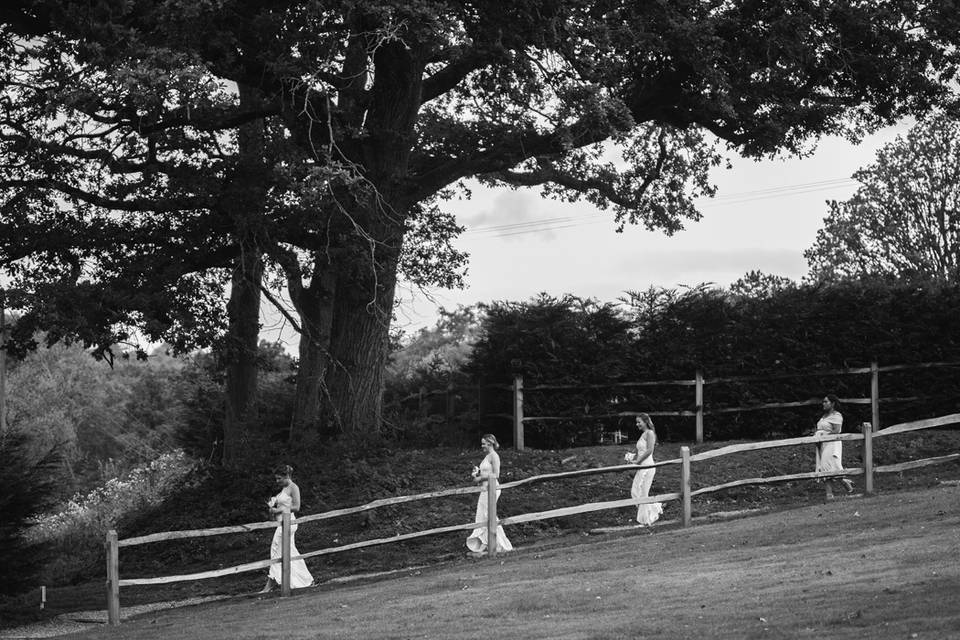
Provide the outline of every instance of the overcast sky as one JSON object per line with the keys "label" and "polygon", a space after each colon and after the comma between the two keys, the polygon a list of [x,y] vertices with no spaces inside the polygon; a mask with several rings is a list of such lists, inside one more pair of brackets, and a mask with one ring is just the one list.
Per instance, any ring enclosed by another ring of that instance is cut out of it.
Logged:
{"label": "overcast sky", "polygon": [[726,286],[752,269],[800,280],[808,271],[802,252],[811,246],[827,212],[826,199],[846,199],[857,189],[852,173],[873,160],[877,149],[908,129],[906,124],[873,134],[857,146],[838,138],[823,139],[811,157],[757,161],[732,158],[733,169],[716,169],[717,198],[701,200],[702,221],[688,223],[686,229],[670,237],[632,226],[617,234],[611,216],[585,203],[567,204],[541,198],[536,190],[493,190],[475,186],[472,200],[451,202],[446,205],[467,229],[456,244],[471,255],[465,290],[430,290],[432,301],[404,286],[397,293],[404,301],[396,322],[409,333],[436,322],[438,306],[449,308],[497,300],[526,300],[542,291],[557,296],[567,293],[612,302],[626,290],[642,290],[652,285],[671,287],[711,282]]}

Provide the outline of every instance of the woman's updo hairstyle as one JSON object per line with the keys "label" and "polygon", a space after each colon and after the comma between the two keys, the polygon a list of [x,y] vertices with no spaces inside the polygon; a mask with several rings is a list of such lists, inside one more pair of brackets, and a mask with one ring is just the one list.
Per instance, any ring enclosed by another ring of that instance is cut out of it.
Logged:
{"label": "woman's updo hairstyle", "polygon": [[492,434],[485,434],[482,438],[483,441],[486,442],[492,446],[494,450],[498,450],[500,446],[496,437]]}
{"label": "woman's updo hairstyle", "polygon": [[285,464],[276,466],[274,470],[274,475],[278,476],[287,477],[292,477],[293,471],[292,466]]}
{"label": "woman's updo hairstyle", "polygon": [[834,394],[827,394],[825,397],[831,402],[833,411],[840,412],[842,408],[840,399]]}

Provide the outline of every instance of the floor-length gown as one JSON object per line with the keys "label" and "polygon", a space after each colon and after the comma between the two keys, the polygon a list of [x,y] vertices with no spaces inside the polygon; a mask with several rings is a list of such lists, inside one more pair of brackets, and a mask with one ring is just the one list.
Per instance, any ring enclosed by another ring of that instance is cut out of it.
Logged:
{"label": "floor-length gown", "polygon": [[[815,472],[830,472],[843,470],[842,461],[842,442],[838,440],[817,444],[815,468]],[[820,419],[816,426],[816,435],[821,436],[833,435],[832,424],[840,424],[842,429],[842,415],[834,411],[829,415]]]}
{"label": "floor-length gown", "polygon": [[[290,561],[290,588],[300,588],[309,586],[315,582],[303,559]],[[276,518],[278,522],[271,544],[270,555],[271,559],[278,559],[282,557],[282,514],[277,514]],[[276,506],[288,511],[291,507],[292,497],[282,490],[275,498]],[[291,558],[299,555],[294,539],[294,534],[298,527],[295,523],[295,514],[291,513],[291,541],[290,548]],[[277,584],[281,584],[281,563],[270,564],[269,577],[274,580]]]}
{"label": "floor-length gown", "polygon": [[[656,471],[656,467],[649,466],[654,464],[653,453],[641,462],[641,467],[651,467],[649,468],[641,468],[635,475],[631,489],[631,497],[635,499],[648,497],[649,493]],[[662,502],[639,504],[636,519],[640,525],[651,525],[658,519],[663,512]],[[641,437],[637,444],[637,453],[634,459],[638,459],[646,453],[646,440]]]}
{"label": "floor-length gown", "polygon": [[[473,529],[466,541],[467,547],[473,552],[478,553],[485,552],[487,548],[488,537],[487,526]],[[484,490],[479,494],[476,513],[475,522],[486,522],[488,516],[487,499],[487,484],[485,480],[481,485]],[[513,547],[506,535],[502,526],[498,525],[496,530],[497,544],[497,551],[512,551]],[[492,474],[492,463],[485,457],[479,468],[481,474]],[[498,499],[501,492],[498,488],[496,494]]]}

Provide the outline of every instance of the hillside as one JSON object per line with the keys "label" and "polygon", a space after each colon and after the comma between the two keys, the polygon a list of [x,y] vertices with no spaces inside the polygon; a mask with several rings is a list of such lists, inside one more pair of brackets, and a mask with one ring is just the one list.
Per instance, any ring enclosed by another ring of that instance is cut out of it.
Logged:
{"label": "hillside", "polygon": [[[374,499],[468,485],[469,469],[481,459],[480,450],[431,449],[371,452],[364,459],[331,449],[316,457],[290,460],[304,495],[303,514],[363,504]],[[134,521],[120,523],[120,538],[158,531],[211,527],[264,520],[262,503],[274,490],[267,465],[263,469],[240,475],[209,472],[158,509]],[[477,497],[470,495],[414,503],[371,511],[365,514],[303,525],[296,535],[300,552],[470,521]],[[121,549],[121,576],[125,578],[178,574],[224,567],[265,558],[269,550],[270,530],[180,541]],[[327,556],[307,562],[320,584],[336,578],[456,561],[465,557],[464,534],[460,532]],[[499,507],[502,516],[628,497],[632,473],[622,472],[531,484],[504,492]],[[747,477],[778,475],[812,470],[813,450],[792,447],[725,456],[692,465],[693,489]],[[693,500],[695,519],[719,513],[790,509],[823,503],[822,487],[810,482],[794,482],[773,486],[737,488]],[[611,445],[556,451],[501,451],[504,482],[552,472],[617,465],[628,447]],[[631,525],[634,510],[629,508],[508,527],[508,534],[515,545],[522,548],[549,544],[563,547],[586,538],[594,528]],[[264,573],[259,571],[218,579],[161,586],[123,588],[120,596],[123,605],[215,594],[251,593],[262,586]],[[960,451],[960,430],[936,430],[881,439],[875,443],[875,460],[884,464]],[[74,610],[102,609],[104,605],[102,564],[91,568],[88,583],[48,588],[47,616]],[[960,479],[960,464],[953,462],[897,474],[877,475],[876,488],[879,494],[935,486],[945,479]],[[680,484],[677,466],[659,469],[651,493],[675,492]],[[678,527],[679,505],[667,502],[660,531]],[[678,457],[681,443],[665,442],[656,451],[657,460]],[[844,466],[859,467],[859,445],[847,443],[844,448]],[[692,445],[693,453],[732,443]]]}
{"label": "hillside", "polygon": [[635,638],[741,640],[745,638],[820,638],[845,639],[956,638],[960,622],[960,565],[948,559],[955,557],[960,516],[960,494],[953,485],[818,504],[729,522],[589,538],[557,544],[534,543],[505,558],[455,561],[384,579],[306,589],[289,598],[253,596],[150,614],[126,621],[118,628],[89,630],[77,638],[122,638],[126,640],[155,640],[188,635],[212,640],[436,638],[541,638],[573,640]]}

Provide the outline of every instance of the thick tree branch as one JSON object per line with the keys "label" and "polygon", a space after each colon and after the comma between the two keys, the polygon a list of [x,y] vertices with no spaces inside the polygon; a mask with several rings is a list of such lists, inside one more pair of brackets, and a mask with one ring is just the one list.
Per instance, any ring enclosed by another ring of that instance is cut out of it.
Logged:
{"label": "thick tree branch", "polygon": [[663,168],[671,152],[666,141],[666,131],[662,128],[657,140],[658,146],[657,158],[652,169],[645,174],[639,185],[630,189],[629,194],[619,189],[617,184],[611,179],[581,174],[575,174],[560,170],[549,160],[543,160],[537,170],[524,172],[512,171],[503,171],[486,175],[514,186],[539,186],[549,182],[580,193],[594,192],[616,205],[626,209],[636,208],[638,199],[642,197],[653,183],[662,175]]}
{"label": "thick tree branch", "polygon": [[0,141],[11,143],[10,151],[15,153],[24,151],[31,148],[38,148],[60,159],[67,157],[83,160],[89,160],[98,162],[115,174],[126,174],[143,173],[153,171],[160,171],[168,174],[181,168],[176,165],[160,161],[154,158],[145,162],[134,162],[120,159],[109,150],[86,148],[19,135],[0,134]]}
{"label": "thick tree branch", "polygon": [[[151,120],[146,120],[134,111],[126,108],[117,109],[115,116],[106,116],[101,113],[97,114],[97,121],[104,124],[113,124],[126,126],[141,135],[148,135],[186,127],[205,132],[215,132],[234,129],[245,124],[281,114],[280,105],[265,104],[258,108],[239,111],[233,108],[224,108],[220,109],[206,108],[179,107]],[[83,112],[93,118],[94,114]]]}
{"label": "thick tree branch", "polygon": [[54,190],[64,195],[74,197],[86,203],[106,209],[133,212],[149,212],[162,213],[186,210],[207,209],[213,206],[215,202],[208,198],[200,196],[166,199],[160,198],[152,199],[118,200],[104,197],[87,191],[59,180],[47,178],[32,180],[0,180],[0,188],[23,189],[33,188]]}
{"label": "thick tree branch", "polygon": [[469,74],[490,64],[496,58],[496,53],[489,51],[481,51],[477,49],[466,49],[453,59],[444,67],[424,80],[422,92],[422,103],[428,102],[450,91],[466,78]]}
{"label": "thick tree branch", "polygon": [[413,202],[427,199],[441,189],[461,179],[475,175],[495,173],[512,168],[529,158],[560,156],[575,148],[579,148],[607,140],[621,125],[626,129],[627,123],[618,123],[605,127],[598,127],[596,117],[588,116],[570,126],[543,133],[532,130],[505,132],[500,139],[486,144],[484,149],[466,156],[421,157],[419,168],[413,161],[411,173],[414,177],[409,196]]}

